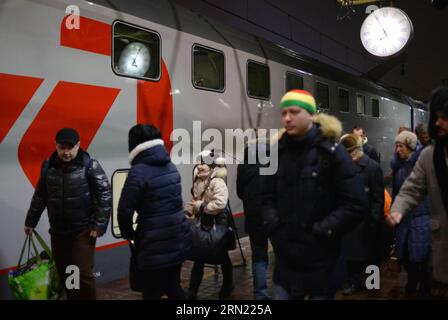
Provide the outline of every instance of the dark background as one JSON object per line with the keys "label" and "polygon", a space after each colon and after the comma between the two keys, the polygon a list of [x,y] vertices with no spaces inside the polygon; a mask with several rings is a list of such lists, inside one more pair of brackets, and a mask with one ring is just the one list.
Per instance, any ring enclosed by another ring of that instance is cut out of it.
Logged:
{"label": "dark background", "polygon": [[[432,89],[443,84],[448,85],[448,5],[441,9],[434,6],[431,0],[396,0],[393,5],[405,11],[413,22],[414,30],[414,38],[404,53],[397,57],[384,60],[370,55],[362,46],[359,35],[362,23],[366,16],[367,5],[352,6],[355,11],[344,17],[348,10],[340,6],[336,0],[175,0],[176,3],[201,14],[225,23],[234,28],[251,33],[284,46],[299,53],[316,59],[359,76],[363,76],[397,89],[418,100],[426,101]],[[389,6],[391,1],[382,1],[382,6]]]}

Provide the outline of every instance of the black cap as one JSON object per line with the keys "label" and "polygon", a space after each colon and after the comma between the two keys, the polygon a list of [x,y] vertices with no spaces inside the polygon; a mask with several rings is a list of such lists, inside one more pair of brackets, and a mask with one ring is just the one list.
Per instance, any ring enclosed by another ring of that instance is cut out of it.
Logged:
{"label": "black cap", "polygon": [[55,139],[57,143],[61,144],[66,143],[72,144],[74,145],[80,141],[79,135],[77,131],[75,129],[71,128],[62,128],[64,129],[60,129],[56,135]]}

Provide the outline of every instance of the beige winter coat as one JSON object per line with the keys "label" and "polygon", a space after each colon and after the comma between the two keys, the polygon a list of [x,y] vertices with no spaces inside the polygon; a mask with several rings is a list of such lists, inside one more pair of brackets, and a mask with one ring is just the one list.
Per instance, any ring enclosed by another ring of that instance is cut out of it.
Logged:
{"label": "beige winter coat", "polygon": [[215,215],[223,211],[226,207],[228,199],[228,189],[226,185],[225,179],[227,175],[227,169],[224,167],[216,167],[210,171],[210,175],[204,179],[198,178],[198,173],[195,169],[194,176],[193,190],[194,198],[191,200],[195,201],[195,205],[187,205],[185,209],[190,215],[197,217],[199,213],[199,208],[203,202],[207,203],[203,211],[208,214]]}
{"label": "beige winter coat", "polygon": [[[434,146],[430,145],[422,151],[416,163],[412,172],[402,186],[391,208],[391,212],[399,212],[403,214],[407,214],[416,208],[420,202],[429,193],[431,204],[432,249],[433,276],[436,280],[448,284],[448,226],[447,213],[444,207],[441,193],[438,184],[433,163]],[[448,165],[448,158],[445,153],[446,160]]]}

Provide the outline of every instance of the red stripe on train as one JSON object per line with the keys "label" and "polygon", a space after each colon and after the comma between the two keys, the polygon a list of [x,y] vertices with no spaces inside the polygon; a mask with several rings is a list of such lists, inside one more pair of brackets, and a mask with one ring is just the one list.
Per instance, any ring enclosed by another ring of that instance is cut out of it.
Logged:
{"label": "red stripe on train", "polygon": [[163,139],[166,147],[170,153],[173,143],[170,139],[170,136],[173,129],[173,104],[171,92],[171,87],[169,74],[163,59],[162,61],[162,72],[160,80],[156,82],[145,81],[139,80],[137,87],[137,123],[146,123],[153,124],[161,130]]}
{"label": "red stripe on train", "polygon": [[12,127],[43,81],[43,79],[31,77],[0,73],[0,119],[0,143],[1,143]]}
{"label": "red stripe on train", "polygon": [[60,128],[67,127],[73,127],[79,132],[81,141],[81,147],[85,150],[87,150],[96,133],[99,129],[116,98],[120,89],[60,81],[51,94],[24,135],[19,145],[18,152],[18,156],[21,167],[32,185],[36,186],[39,178],[42,161],[48,158],[55,149],[55,143],[54,139],[55,135]]}
{"label": "red stripe on train", "polygon": [[106,55],[111,55],[111,25],[103,22],[81,16],[80,17],[80,22],[79,29],[68,29],[66,26],[66,20],[71,16],[69,15],[62,20],[60,28],[60,42],[61,46],[87,51],[94,53]]}

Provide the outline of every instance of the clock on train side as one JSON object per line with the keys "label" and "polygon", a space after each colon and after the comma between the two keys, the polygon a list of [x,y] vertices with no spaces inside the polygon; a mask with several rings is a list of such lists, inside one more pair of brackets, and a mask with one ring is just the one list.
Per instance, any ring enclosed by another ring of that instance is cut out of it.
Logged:
{"label": "clock on train side", "polygon": [[407,47],[413,36],[413,25],[406,13],[399,9],[394,7],[384,7],[376,10],[369,14],[363,23],[361,28],[360,35],[363,46],[368,52],[375,56],[385,58],[400,54]]}
{"label": "clock on train side", "polygon": [[138,76],[143,77],[149,69],[150,65],[150,53],[146,45],[140,42],[133,42],[128,44],[121,53],[118,64],[119,70],[120,73],[132,76]]}

